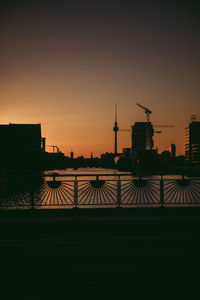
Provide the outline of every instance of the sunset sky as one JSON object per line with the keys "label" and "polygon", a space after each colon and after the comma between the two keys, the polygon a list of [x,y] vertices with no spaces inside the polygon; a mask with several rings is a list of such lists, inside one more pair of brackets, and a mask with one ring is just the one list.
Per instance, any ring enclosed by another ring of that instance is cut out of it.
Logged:
{"label": "sunset sky", "polygon": [[[155,136],[155,145],[160,151],[168,150],[171,143],[177,144],[177,154],[184,154],[184,129],[193,113],[200,119],[200,6],[193,1],[145,1],[141,0],[135,1],[83,1],[64,1],[58,0],[22,1],[1,1],[0,8],[0,124],[17,123],[42,123],[42,136],[47,137],[47,145],[57,145],[67,156],[72,149],[76,155],[90,156],[91,151],[95,157],[102,153],[114,151],[114,104],[118,102],[118,126],[122,129],[128,129],[137,121],[147,121],[143,110],[136,106],[137,101],[152,110],[151,119],[152,123],[158,125],[175,125],[175,128],[162,128],[162,134]],[[118,132],[118,149],[131,146],[131,132]]]}

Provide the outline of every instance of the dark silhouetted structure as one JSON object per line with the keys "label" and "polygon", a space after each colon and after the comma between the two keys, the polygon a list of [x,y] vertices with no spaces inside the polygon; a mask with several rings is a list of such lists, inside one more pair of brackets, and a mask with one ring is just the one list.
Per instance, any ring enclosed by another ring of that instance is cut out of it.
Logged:
{"label": "dark silhouetted structure", "polygon": [[[14,124],[10,123],[9,125],[0,125],[0,138],[1,142],[0,153],[0,163],[2,169],[9,169],[15,171],[15,172],[27,170],[32,170],[39,169],[41,164],[41,124]],[[43,142],[43,149],[45,146]]]}
{"label": "dark silhouetted structure", "polygon": [[131,148],[123,148],[122,151],[121,157],[123,158],[127,158],[130,159],[131,157]]}
{"label": "dark silhouetted structure", "polygon": [[132,127],[132,153],[135,153],[136,151],[143,150],[152,150],[153,146],[153,140],[154,130],[151,122],[136,122]]}
{"label": "dark silhouetted structure", "polygon": [[193,120],[185,129],[185,160],[188,165],[195,165],[200,164],[200,122],[194,121]]}
{"label": "dark silhouetted structure", "polygon": [[74,152],[72,150],[70,153],[70,159],[74,159]]}
{"label": "dark silhouetted structure", "polygon": [[175,144],[171,144],[170,147],[171,158],[172,157],[176,157],[176,145]]}
{"label": "dark silhouetted structure", "polygon": [[46,152],[46,138],[42,138],[41,141],[41,150],[44,152]]}
{"label": "dark silhouetted structure", "polygon": [[156,168],[158,168],[158,161],[157,152],[151,148],[153,148],[153,140],[154,130],[151,122],[136,122],[132,128],[132,166],[133,170],[137,170],[146,171],[152,170]]}
{"label": "dark silhouetted structure", "polygon": [[117,155],[117,134],[119,130],[118,126],[117,125],[117,104],[115,104],[115,125],[113,129],[113,130],[115,134],[115,139],[114,150],[114,154]]}
{"label": "dark silhouetted structure", "polygon": [[105,152],[107,153],[101,154],[101,166],[104,168],[114,168],[115,166],[115,161],[114,163],[115,155],[116,154]]}

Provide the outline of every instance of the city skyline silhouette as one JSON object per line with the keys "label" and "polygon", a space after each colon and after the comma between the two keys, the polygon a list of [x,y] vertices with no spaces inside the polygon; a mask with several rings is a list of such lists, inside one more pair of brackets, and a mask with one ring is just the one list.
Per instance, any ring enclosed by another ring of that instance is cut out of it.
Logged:
{"label": "city skyline silhouette", "polygon": [[200,213],[200,35],[200,2],[181,0],[1,0],[0,4],[0,125],[0,218],[1,234],[0,238],[1,270],[1,299],[41,300],[60,299],[169,299],[196,299],[199,293]]}
{"label": "city skyline silhouette", "polygon": [[[184,154],[184,130],[190,121],[191,115],[196,114],[199,118],[199,52],[200,54],[198,7],[184,1],[166,2],[162,4],[158,2],[140,1],[121,1],[95,2],[88,1],[72,3],[49,0],[51,1],[18,1],[17,3],[4,1],[1,5],[1,22],[0,36],[2,43],[0,54],[1,72],[0,76],[1,92],[1,107],[0,114],[1,124],[16,123],[42,123],[42,135],[48,137],[48,144],[58,146],[65,154],[70,153],[71,149],[79,155],[90,156],[91,151],[97,156],[107,151],[113,153],[113,141],[114,103],[118,102],[118,124],[120,128],[130,128],[136,122],[145,121],[145,114],[134,104],[138,101],[152,110],[151,120],[153,124],[175,124],[174,128],[163,130],[163,134],[155,136],[155,144],[161,152],[169,149],[170,144],[175,143],[177,147],[177,154]],[[119,149],[130,147],[131,143],[130,133],[119,133],[118,144]]]}

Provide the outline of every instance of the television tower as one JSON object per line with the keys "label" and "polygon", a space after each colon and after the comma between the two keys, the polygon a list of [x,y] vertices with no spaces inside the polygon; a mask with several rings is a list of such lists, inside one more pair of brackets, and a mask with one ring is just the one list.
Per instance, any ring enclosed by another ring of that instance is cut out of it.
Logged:
{"label": "television tower", "polygon": [[117,105],[115,102],[115,125],[113,129],[113,130],[115,134],[115,139],[114,150],[114,154],[117,155],[117,133],[119,130],[118,126],[117,125]]}

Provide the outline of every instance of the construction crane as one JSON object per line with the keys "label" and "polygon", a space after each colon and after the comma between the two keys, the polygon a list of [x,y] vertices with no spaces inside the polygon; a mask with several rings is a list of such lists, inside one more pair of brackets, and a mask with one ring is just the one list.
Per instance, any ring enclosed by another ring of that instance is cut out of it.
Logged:
{"label": "construction crane", "polygon": [[[53,151],[53,153],[59,153],[61,152],[58,146],[52,145],[47,145],[47,147],[52,147]],[[55,148],[57,151],[55,152]]]}
{"label": "construction crane", "polygon": [[[118,131],[123,132],[130,132],[132,130],[130,129],[121,129]],[[159,134],[163,132],[161,131],[154,131],[154,133],[158,133]],[[174,127],[174,126],[173,125],[173,127]]]}
{"label": "construction crane", "polygon": [[173,128],[176,126],[172,125],[154,125],[154,128]]}
{"label": "construction crane", "polygon": [[[159,130],[155,130],[154,132],[153,128],[171,128],[175,126],[173,125],[155,125],[153,126],[150,121],[150,115],[152,112],[151,110],[138,103],[136,103],[136,105],[143,109],[145,112],[147,118],[146,127],[146,150],[151,150],[152,148],[153,143],[152,142],[152,137],[154,133],[155,133],[159,134],[163,132]],[[120,132],[129,132],[132,130],[128,129],[120,129]],[[119,131],[119,129],[116,125],[117,131]],[[114,133],[117,134],[117,132]],[[113,129],[115,132],[114,128]]]}
{"label": "construction crane", "polygon": [[145,114],[147,115],[147,122],[150,122],[150,115],[152,112],[152,111],[138,103],[135,104],[137,105],[141,108],[145,110]]}
{"label": "construction crane", "polygon": [[[145,110],[145,114],[147,115],[147,122],[150,122],[150,115],[152,112],[152,111],[138,103],[135,104],[137,105],[143,109]],[[175,126],[173,125],[154,125],[154,128],[159,128],[157,127],[162,128],[171,128]],[[159,133],[158,131],[157,133]]]}

